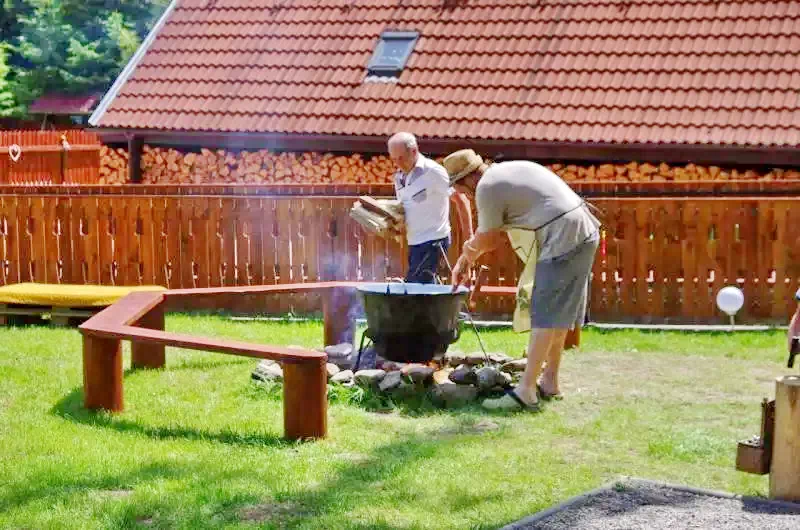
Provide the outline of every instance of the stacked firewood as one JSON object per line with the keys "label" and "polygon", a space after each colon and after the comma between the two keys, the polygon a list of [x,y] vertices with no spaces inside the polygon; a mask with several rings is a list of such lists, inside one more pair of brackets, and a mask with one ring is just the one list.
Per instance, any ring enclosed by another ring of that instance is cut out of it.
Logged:
{"label": "stacked firewood", "polygon": [[313,152],[297,153],[288,152],[276,153],[264,150],[233,153],[223,150],[202,149],[199,153],[181,153],[173,149],[145,147],[142,158],[143,182],[169,184],[232,183],[275,184],[325,184],[342,183],[346,184],[367,183],[380,184],[390,182],[393,171],[392,161],[387,156],[375,156],[367,159],[358,154],[347,156]]}
{"label": "stacked firewood", "polygon": [[688,164],[684,166],[672,166],[666,163],[656,164],[631,162],[627,164],[575,165],[553,164],[548,167],[567,181],[612,181],[616,182],[671,181],[746,180],[785,180],[800,179],[800,171],[777,169],[763,173],[750,170],[727,169],[716,166],[707,166],[692,164]]}
{"label": "stacked firewood", "polygon": [[129,158],[127,150],[122,148],[110,148],[104,145],[100,149],[100,154],[99,184],[125,184],[128,180],[128,162]]}
{"label": "stacked firewood", "polygon": [[[313,152],[296,153],[290,152],[277,153],[266,150],[233,152],[220,149],[216,150],[202,149],[198,152],[183,152],[168,148],[144,146],[142,157],[142,174],[144,183],[173,184],[385,184],[391,183],[395,168],[388,156],[382,155],[370,156],[358,154],[347,155]],[[567,181],[653,182],[709,180],[787,180],[800,179],[800,170],[775,169],[768,171],[742,170],[693,164],[677,165],[630,162],[626,164],[554,164],[547,166]],[[126,181],[128,156],[124,149],[111,149],[104,146],[101,151],[101,163],[100,176],[103,183],[122,183]]]}

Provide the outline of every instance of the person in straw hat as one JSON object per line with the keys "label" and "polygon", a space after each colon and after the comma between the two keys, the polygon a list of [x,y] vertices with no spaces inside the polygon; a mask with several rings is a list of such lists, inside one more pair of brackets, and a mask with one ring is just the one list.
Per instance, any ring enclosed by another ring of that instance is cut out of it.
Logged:
{"label": "person in straw hat", "polygon": [[561,399],[558,373],[567,332],[575,326],[582,326],[586,308],[588,280],[599,243],[599,221],[588,209],[586,204],[560,177],[543,166],[529,161],[509,161],[488,165],[473,150],[465,149],[453,153],[444,159],[443,163],[455,188],[474,194],[478,220],[476,234],[465,242],[452,273],[453,289],[465,282],[472,266],[480,256],[497,248],[509,231],[533,232],[537,244],[535,269],[530,308],[531,333],[527,352],[528,364],[519,385],[497,399],[488,399],[483,402],[484,408],[500,410],[540,410],[540,399]]}
{"label": "person in straw hat", "polygon": [[[387,145],[390,157],[398,169],[394,177],[394,185],[397,198],[403,205],[408,247],[408,269],[405,281],[417,283],[434,283],[441,258],[445,256],[449,247],[451,234],[450,217],[450,207],[452,191],[447,172],[439,163],[424,156],[420,153],[415,135],[407,132],[398,132],[390,138]],[[459,220],[463,219],[462,211],[459,211]],[[461,204],[456,203],[457,208],[462,209]],[[468,234],[472,233],[470,224]]]}

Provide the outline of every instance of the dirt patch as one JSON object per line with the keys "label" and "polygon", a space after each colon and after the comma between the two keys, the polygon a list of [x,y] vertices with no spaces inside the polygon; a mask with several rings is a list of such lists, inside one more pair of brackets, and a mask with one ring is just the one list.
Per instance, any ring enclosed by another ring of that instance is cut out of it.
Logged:
{"label": "dirt patch", "polygon": [[497,431],[501,429],[501,425],[489,419],[482,419],[474,423],[469,423],[447,426],[432,432],[433,435],[444,436],[480,434]]}
{"label": "dirt patch", "polygon": [[101,490],[100,494],[104,496],[113,498],[117,499],[121,499],[130,497],[133,493],[133,489],[111,489],[107,490]]}
{"label": "dirt patch", "polygon": [[151,526],[155,523],[153,517],[137,517],[136,520],[137,524],[144,526]]}
{"label": "dirt patch", "polygon": [[722,530],[759,528],[765,530],[787,530],[800,528],[800,506],[787,503],[777,503],[755,498],[743,498],[710,492],[693,491],[644,481],[638,481],[604,488],[569,500],[560,505],[508,526],[504,530],[536,529],[541,530],[562,530],[576,528],[588,530],[643,530],[658,529],[671,530],[687,528],[712,528]]}
{"label": "dirt patch", "polygon": [[276,503],[278,502],[268,502],[259,504],[247,506],[239,510],[238,516],[241,521],[254,522],[258,523],[267,521],[277,523],[281,523],[293,518],[305,515],[307,512],[301,504],[292,502]]}
{"label": "dirt patch", "polygon": [[338,460],[347,461],[345,462],[356,464],[364,464],[370,461],[371,459],[368,455],[361,453],[340,453],[335,455],[335,458]]}

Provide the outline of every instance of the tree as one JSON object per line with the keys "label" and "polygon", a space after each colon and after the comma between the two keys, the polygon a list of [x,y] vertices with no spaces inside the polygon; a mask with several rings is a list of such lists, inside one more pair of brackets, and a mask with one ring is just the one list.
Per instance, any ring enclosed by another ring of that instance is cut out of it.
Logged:
{"label": "tree", "polygon": [[0,43],[0,117],[7,117],[16,114],[19,110],[16,104],[12,84],[9,77],[10,69],[8,63],[7,45]]}
{"label": "tree", "polygon": [[49,92],[72,93],[103,92],[107,89],[135,52],[167,4],[167,0],[0,0],[0,2],[16,4],[17,17],[13,25],[7,24],[9,31],[16,31],[11,63],[14,67],[10,77],[14,78],[16,101],[26,105],[41,94]]}

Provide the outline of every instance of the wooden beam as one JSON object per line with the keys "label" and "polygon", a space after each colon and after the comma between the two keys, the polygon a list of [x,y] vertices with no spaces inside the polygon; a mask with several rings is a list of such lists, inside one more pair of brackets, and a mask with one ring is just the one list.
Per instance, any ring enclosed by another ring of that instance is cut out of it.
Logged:
{"label": "wooden beam", "polygon": [[[604,143],[448,138],[431,138],[419,137],[420,150],[425,154],[444,155],[460,149],[469,148],[497,160],[523,158],[541,161],[595,161],[610,162],[625,161],[711,164],[766,166],[800,166],[800,150],[788,147],[768,147],[696,144],[656,144],[638,143],[622,144]],[[90,130],[97,133],[105,143],[118,142],[128,134],[142,135],[147,144],[177,147],[199,147],[218,148],[230,145],[243,149],[268,149],[276,151],[317,151],[375,153],[385,154],[388,136],[372,136],[260,133],[235,133],[184,131],[110,129],[98,128]]]}
{"label": "wooden beam", "polygon": [[129,182],[136,184],[141,183],[141,163],[142,149],[144,140],[142,136],[134,135],[129,138],[128,145],[129,160],[128,173]]}

